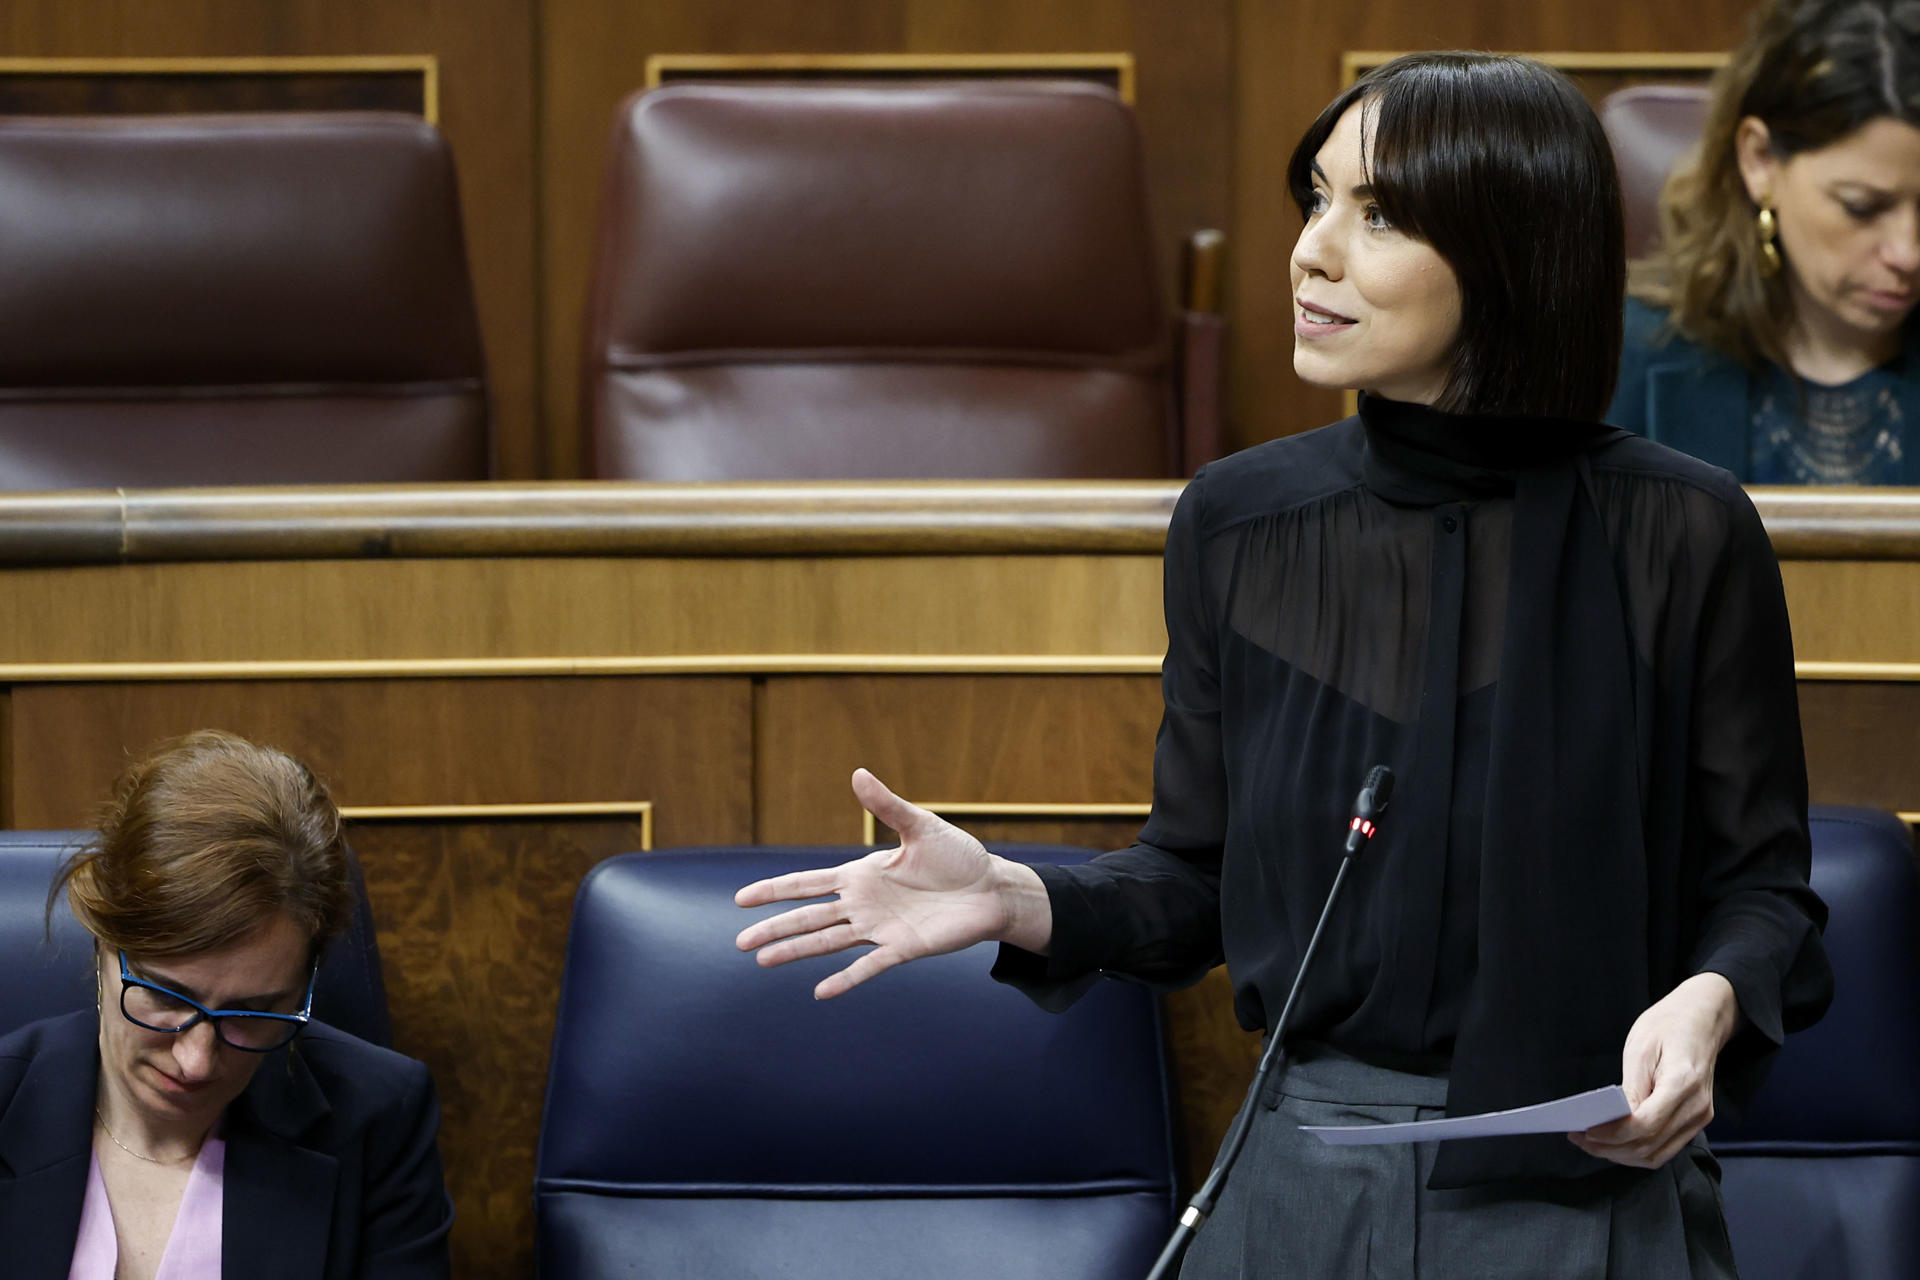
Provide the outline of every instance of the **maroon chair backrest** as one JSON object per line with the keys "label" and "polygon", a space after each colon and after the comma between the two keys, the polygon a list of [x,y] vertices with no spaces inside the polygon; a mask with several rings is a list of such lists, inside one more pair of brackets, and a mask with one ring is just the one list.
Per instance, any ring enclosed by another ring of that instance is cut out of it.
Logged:
{"label": "maroon chair backrest", "polygon": [[1622,184],[1626,229],[1626,249],[1629,259],[1645,256],[1657,246],[1660,237],[1659,198],[1670,171],[1701,138],[1711,97],[1707,87],[1688,85],[1642,85],[1619,90],[1603,99],[1599,115],[1613,149]]}
{"label": "maroon chair backrest", "polygon": [[681,480],[922,477],[1153,477],[1174,474],[1169,322],[1150,237],[1138,126],[1112,93],[1090,85],[1048,84],[864,87],[680,85],[630,97],[616,116],[583,360],[583,398],[598,476]]}
{"label": "maroon chair backrest", "polygon": [[0,489],[211,484],[485,479],[491,454],[484,360],[470,284],[451,157],[439,132],[414,116],[353,113],[0,120],[0,460]]}

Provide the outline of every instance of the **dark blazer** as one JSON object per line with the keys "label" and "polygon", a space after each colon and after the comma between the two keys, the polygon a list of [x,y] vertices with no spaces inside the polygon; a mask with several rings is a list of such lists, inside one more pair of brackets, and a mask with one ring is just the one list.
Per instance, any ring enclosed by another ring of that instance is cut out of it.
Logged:
{"label": "dark blazer", "polygon": [[[425,1065],[315,1022],[296,1043],[296,1050],[270,1053],[227,1113],[221,1273],[229,1280],[441,1280],[449,1274],[448,1237],[452,1216],[436,1144],[439,1110]],[[83,1011],[30,1024],[0,1039],[0,1244],[7,1280],[66,1280],[77,1236],[89,1165],[99,1064],[96,1013]]]}
{"label": "dark blazer", "polygon": [[[1731,472],[1744,483],[1750,481],[1750,443],[1749,372],[1733,357],[1680,335],[1669,327],[1667,311],[1630,298],[1625,305],[1625,327],[1620,377],[1605,420]],[[1910,324],[1907,330],[1908,375],[1899,386],[1899,406],[1903,422],[1920,422],[1920,325]]]}

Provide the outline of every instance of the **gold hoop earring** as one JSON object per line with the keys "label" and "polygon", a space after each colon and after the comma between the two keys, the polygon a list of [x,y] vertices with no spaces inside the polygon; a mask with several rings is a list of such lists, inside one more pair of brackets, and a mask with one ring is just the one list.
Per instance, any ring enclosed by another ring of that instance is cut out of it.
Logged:
{"label": "gold hoop earring", "polygon": [[1758,211],[1756,223],[1759,240],[1759,271],[1762,278],[1770,278],[1780,271],[1783,262],[1776,242],[1778,232],[1777,217],[1769,204],[1763,204]]}

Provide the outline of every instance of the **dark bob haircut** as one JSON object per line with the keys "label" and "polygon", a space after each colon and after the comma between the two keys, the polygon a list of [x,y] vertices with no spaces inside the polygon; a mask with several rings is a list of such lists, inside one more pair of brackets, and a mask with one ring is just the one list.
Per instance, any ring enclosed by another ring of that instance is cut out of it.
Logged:
{"label": "dark bob haircut", "polygon": [[1461,327],[1449,377],[1435,407],[1457,413],[1598,419],[1613,394],[1621,351],[1625,270],[1621,194],[1610,146],[1592,109],[1566,76],[1527,59],[1467,53],[1422,53],[1396,59],[1364,75],[1336,98],[1309,127],[1288,164],[1289,189],[1305,216],[1312,203],[1312,164],[1340,118],[1357,103],[1373,115],[1377,131],[1362,165],[1381,211],[1398,228],[1429,244],[1453,269],[1462,293]]}

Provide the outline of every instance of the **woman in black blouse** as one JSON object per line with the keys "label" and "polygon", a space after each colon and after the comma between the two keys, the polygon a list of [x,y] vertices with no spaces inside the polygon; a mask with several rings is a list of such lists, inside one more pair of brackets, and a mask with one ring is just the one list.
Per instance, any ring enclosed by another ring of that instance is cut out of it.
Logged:
{"label": "woman in black blouse", "polygon": [[[1818,935],[1825,910],[1807,886],[1806,790],[1788,627],[1778,569],[1754,509],[1728,474],[1600,423],[1619,358],[1624,267],[1618,185],[1598,121],[1563,76],[1523,59],[1435,53],[1400,59],[1357,81],[1307,130],[1288,172],[1306,222],[1292,259],[1297,372],[1312,384],[1365,389],[1359,417],[1252,449],[1204,469],[1185,490],[1169,528],[1165,574],[1168,639],[1153,811],[1135,846],[1069,869],[1013,864],[858,772],[855,793],[903,842],[845,866],[747,885],[740,904],[837,895],[754,924],[739,939],[767,965],[872,944],[816,992],[833,997],[898,963],[992,939],[1004,944],[994,974],[1057,1006],[1104,972],[1177,987],[1225,960],[1242,1024],[1263,1030],[1277,1012],[1333,876],[1350,801],[1369,765],[1390,764],[1400,780],[1385,831],[1357,870],[1295,1013],[1290,1060],[1183,1275],[1713,1277],[1733,1275],[1704,1128],[1715,1100],[1749,1092],[1784,1034],[1821,1014],[1832,982]],[[1583,1134],[1382,1148],[1321,1148],[1297,1123],[1469,1114],[1530,1103],[1621,1081],[1633,1114]]]}

